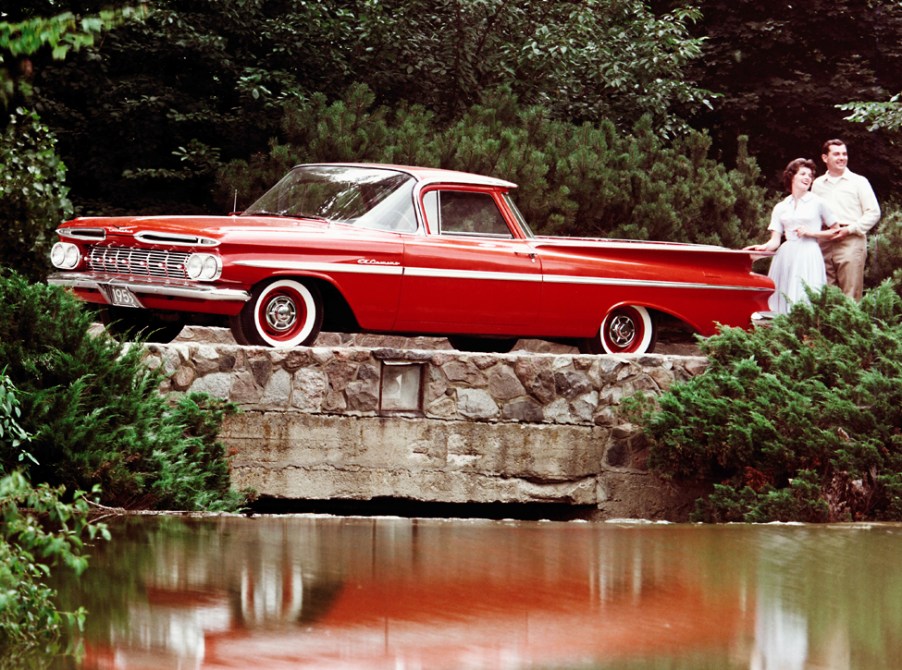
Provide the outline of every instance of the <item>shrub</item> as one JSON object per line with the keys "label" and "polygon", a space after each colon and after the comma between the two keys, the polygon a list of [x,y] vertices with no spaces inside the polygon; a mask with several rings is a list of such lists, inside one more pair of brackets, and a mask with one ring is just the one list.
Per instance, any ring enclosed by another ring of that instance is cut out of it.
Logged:
{"label": "shrub", "polygon": [[9,454],[11,460],[15,460],[20,463],[27,459],[35,463],[33,458],[26,448],[26,443],[31,437],[18,423],[21,419],[21,410],[17,396],[17,391],[4,370],[0,370],[0,445],[0,449]]}
{"label": "shrub", "polygon": [[56,153],[56,140],[38,118],[37,114],[20,108],[11,116],[7,125],[0,135],[0,266],[7,265],[34,280],[42,279],[46,274],[48,265],[47,256],[53,241],[52,230],[72,212],[65,181],[66,169]]}
{"label": "shrub", "polygon": [[43,484],[34,488],[19,470],[0,478],[0,516],[3,522],[0,528],[0,668],[35,668],[57,654],[73,652],[62,643],[65,631],[82,627],[86,613],[80,608],[72,612],[60,611],[55,604],[56,592],[45,583],[52,568],[62,567],[79,576],[87,566],[87,559],[82,553],[85,539],[90,541],[99,537],[108,540],[109,534],[106,526],[88,521],[88,506],[82,492],[76,492],[71,502],[63,502],[63,487],[53,488]]}
{"label": "shrub", "polygon": [[[76,492],[68,503],[62,501],[63,489],[41,485],[34,488],[19,469],[8,473],[0,472],[0,605],[0,668],[36,668],[38,662],[64,651],[61,641],[65,629],[82,626],[84,611],[62,612],[55,605],[56,592],[44,583],[52,567],[62,566],[80,575],[88,563],[82,553],[85,538],[91,540],[98,536],[110,539],[105,525],[88,522],[88,507],[82,492]],[[5,373],[0,373],[0,445],[21,455],[26,453],[29,434],[17,424],[21,414],[16,390]]]}
{"label": "shrub", "polygon": [[882,215],[877,227],[868,234],[868,263],[865,279],[865,287],[870,288],[878,285],[887,278],[892,278],[898,289],[902,292],[902,203],[894,199],[881,204]]}
{"label": "shrub", "polygon": [[86,558],[80,554],[83,544],[82,535],[89,531],[92,536],[101,528],[87,523],[87,506],[80,496],[72,503],[61,503],[62,490],[42,485],[33,489],[22,473],[17,471],[0,479],[0,513],[3,523],[0,529],[0,668],[36,668],[36,662],[62,653],[61,639],[65,627],[81,627],[85,611],[60,612],[54,603],[55,591],[44,583],[52,566],[61,563],[78,575],[86,568]]}
{"label": "shrub", "polygon": [[649,410],[647,400],[633,399],[626,408],[639,413],[651,442],[649,465],[661,474],[674,479],[714,482],[714,491],[696,505],[695,519],[713,521],[902,519],[902,300],[887,281],[854,303],[831,286],[812,296],[811,304],[797,304],[789,314],[777,318],[771,326],[748,332],[728,327],[700,344],[710,363],[705,372],[685,383],[674,384]]}
{"label": "shrub", "polygon": [[[129,507],[166,507],[175,505],[184,509],[235,509],[241,498],[230,490],[224,446],[215,439],[222,418],[233,406],[200,396],[184,397],[174,406],[159,393],[160,375],[143,364],[141,346],[124,346],[108,337],[91,335],[92,316],[80,301],[57,287],[30,283],[20,275],[0,272],[0,369],[5,365],[9,378],[21,391],[21,428],[30,434],[29,451],[36,462],[25,463],[32,481],[65,486],[67,490],[89,490],[99,483],[105,504]],[[0,445],[0,466],[7,471],[20,465],[19,453],[12,447]]]}
{"label": "shrub", "polygon": [[152,485],[157,507],[168,509],[201,509],[209,511],[227,511],[239,508],[244,500],[241,495],[230,489],[229,465],[222,444],[217,439],[224,417],[236,410],[232,403],[200,393],[192,393],[180,397],[162,418],[173,433],[171,440],[163,442],[166,448],[154,450],[153,457],[156,467],[155,480]]}

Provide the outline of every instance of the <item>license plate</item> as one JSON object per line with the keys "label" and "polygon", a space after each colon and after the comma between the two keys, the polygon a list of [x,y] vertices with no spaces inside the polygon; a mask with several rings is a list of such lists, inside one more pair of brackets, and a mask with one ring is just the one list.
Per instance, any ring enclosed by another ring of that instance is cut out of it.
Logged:
{"label": "license plate", "polygon": [[127,288],[119,286],[106,286],[105,291],[106,297],[109,303],[115,306],[135,308],[141,308],[143,307],[134,294]]}

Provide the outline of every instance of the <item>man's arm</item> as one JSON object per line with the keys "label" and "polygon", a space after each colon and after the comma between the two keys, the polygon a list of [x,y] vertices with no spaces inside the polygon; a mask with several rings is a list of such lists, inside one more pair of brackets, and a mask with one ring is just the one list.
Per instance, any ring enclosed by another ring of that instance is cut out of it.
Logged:
{"label": "man's arm", "polygon": [[876,225],[880,218],[881,212],[876,196],[868,180],[863,177],[859,177],[856,181],[858,198],[862,209],[862,213],[858,220],[849,225],[850,233],[857,234],[866,235],[868,231]]}

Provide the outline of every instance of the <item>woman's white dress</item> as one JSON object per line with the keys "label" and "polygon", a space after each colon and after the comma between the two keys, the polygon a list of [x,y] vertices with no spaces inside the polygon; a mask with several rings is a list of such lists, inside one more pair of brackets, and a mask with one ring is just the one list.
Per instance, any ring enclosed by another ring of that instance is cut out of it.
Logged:
{"label": "woman's white dress", "polygon": [[786,314],[795,302],[807,300],[805,285],[818,292],[827,282],[824,260],[818,241],[810,237],[799,238],[798,229],[803,226],[809,231],[816,231],[830,226],[837,220],[824,200],[810,191],[797,201],[791,194],[774,207],[768,230],[780,232],[785,238],[771,262],[769,277],[774,281],[775,290],[769,300],[770,310]]}

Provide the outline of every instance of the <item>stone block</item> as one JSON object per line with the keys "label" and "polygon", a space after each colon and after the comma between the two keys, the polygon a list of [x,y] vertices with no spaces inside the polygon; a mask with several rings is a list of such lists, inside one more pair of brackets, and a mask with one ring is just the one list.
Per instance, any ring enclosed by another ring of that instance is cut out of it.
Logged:
{"label": "stone block", "polygon": [[[687,511],[677,490],[647,473],[648,446],[640,430],[618,416],[621,399],[638,391],[653,398],[677,380],[687,380],[707,368],[706,358],[694,356],[585,356],[561,346],[540,354],[522,347],[503,355],[461,353],[450,349],[443,338],[434,338],[434,348],[404,349],[413,342],[371,337],[382,349],[332,345],[325,346],[279,350],[207,341],[191,333],[189,342],[147,346],[147,363],[167,375],[160,392],[204,391],[239,404],[243,412],[225,418],[220,438],[233,453],[232,477],[235,488],[253,487],[262,495],[276,498],[367,500],[386,497],[429,502],[468,502],[551,503],[594,507],[598,518],[629,517],[680,519]],[[379,416],[383,362],[424,365],[422,402],[418,409]]]}

